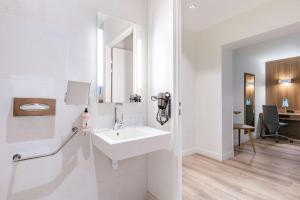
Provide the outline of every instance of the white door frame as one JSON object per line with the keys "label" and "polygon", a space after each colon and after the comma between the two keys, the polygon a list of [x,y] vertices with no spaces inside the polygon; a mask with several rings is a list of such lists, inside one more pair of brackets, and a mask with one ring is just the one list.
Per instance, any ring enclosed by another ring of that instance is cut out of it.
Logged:
{"label": "white door frame", "polygon": [[181,61],[182,54],[181,43],[181,31],[182,33],[181,24],[181,0],[173,0],[173,35],[174,33],[173,49],[174,61],[173,59],[174,67],[174,100],[175,106],[174,123],[175,141],[175,153],[177,157],[177,174],[176,181],[177,181],[175,190],[176,194],[176,200],[182,200],[182,125],[181,120],[182,122],[181,111],[181,100],[182,102],[181,93],[181,72],[182,68]]}

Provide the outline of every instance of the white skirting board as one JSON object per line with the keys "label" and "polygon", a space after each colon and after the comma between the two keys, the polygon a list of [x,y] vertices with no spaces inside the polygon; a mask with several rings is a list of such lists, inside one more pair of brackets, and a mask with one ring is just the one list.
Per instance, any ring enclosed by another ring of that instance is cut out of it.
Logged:
{"label": "white skirting board", "polygon": [[183,157],[186,156],[198,153],[198,149],[194,148],[190,148],[192,149],[187,149],[182,151],[182,155]]}
{"label": "white skirting board", "polygon": [[198,148],[195,148],[191,149],[183,150],[182,155],[182,156],[186,156],[194,154],[198,154],[206,156],[216,160],[223,161],[231,158],[234,157],[234,152],[229,152],[222,154],[217,154],[213,152]]}

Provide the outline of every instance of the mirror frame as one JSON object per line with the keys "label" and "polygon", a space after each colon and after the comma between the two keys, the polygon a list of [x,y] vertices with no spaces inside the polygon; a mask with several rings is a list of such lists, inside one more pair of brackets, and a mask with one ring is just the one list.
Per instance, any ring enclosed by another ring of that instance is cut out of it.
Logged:
{"label": "mirror frame", "polygon": [[248,73],[244,73],[244,124],[252,126],[252,125],[246,123],[246,107],[247,95],[247,91],[246,91],[248,86],[247,83],[247,81],[249,77],[253,77],[253,99],[251,99],[253,103],[252,102],[253,108],[254,117],[253,122],[253,127],[255,127],[255,113],[256,115],[255,110],[255,83],[256,79],[255,74]]}

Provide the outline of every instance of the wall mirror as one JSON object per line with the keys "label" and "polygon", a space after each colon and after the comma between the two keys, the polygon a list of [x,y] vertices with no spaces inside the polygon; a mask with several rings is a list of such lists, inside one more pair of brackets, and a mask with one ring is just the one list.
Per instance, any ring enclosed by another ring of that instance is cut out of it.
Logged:
{"label": "wall mirror", "polygon": [[97,101],[100,103],[117,103],[138,102],[142,102],[141,91],[141,67],[142,51],[141,28],[140,26],[134,23],[121,19],[100,13],[98,13],[97,18]]}
{"label": "wall mirror", "polygon": [[255,75],[253,74],[245,73],[244,76],[244,123],[246,124],[254,127],[255,125]]}

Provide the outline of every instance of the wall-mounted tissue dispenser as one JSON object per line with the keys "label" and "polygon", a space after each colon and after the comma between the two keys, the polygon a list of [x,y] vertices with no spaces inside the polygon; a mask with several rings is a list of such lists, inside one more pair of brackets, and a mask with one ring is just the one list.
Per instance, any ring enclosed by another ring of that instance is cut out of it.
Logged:
{"label": "wall-mounted tissue dispenser", "polygon": [[32,98],[14,98],[13,116],[51,116],[56,114],[56,100],[54,99],[33,98]]}

